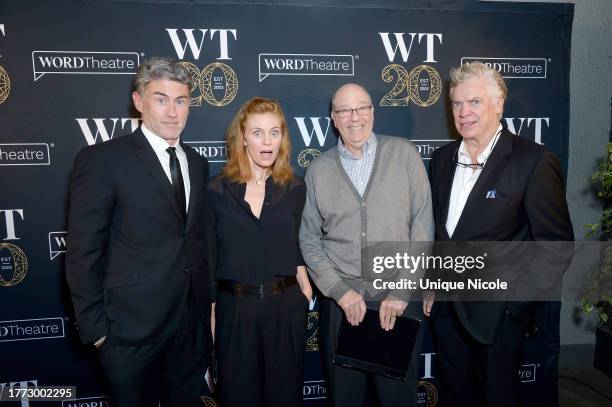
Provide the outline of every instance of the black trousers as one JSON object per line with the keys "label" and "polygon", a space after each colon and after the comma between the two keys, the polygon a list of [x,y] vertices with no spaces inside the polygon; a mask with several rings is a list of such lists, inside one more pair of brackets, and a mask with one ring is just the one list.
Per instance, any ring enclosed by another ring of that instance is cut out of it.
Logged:
{"label": "black trousers", "polygon": [[[323,298],[320,303],[320,343],[328,383],[330,406],[337,407],[367,407],[366,386],[368,382],[372,383],[380,407],[415,407],[417,400],[417,384],[422,338],[422,328],[416,343],[409,367],[410,371],[407,381],[401,381],[383,376],[331,364],[336,347],[338,335],[341,323],[345,317],[344,313],[334,300],[327,298]],[[404,313],[414,317],[422,316],[421,303],[411,302]]]}
{"label": "black trousers", "polygon": [[105,342],[98,351],[101,363],[109,383],[112,405],[119,407],[158,407],[159,405],[171,407],[202,407],[201,398],[208,359],[212,347],[208,324],[204,324],[198,310],[192,304],[186,304],[177,331],[174,336],[166,340],[148,345],[134,346],[115,345]]}
{"label": "black trousers", "polygon": [[520,380],[518,371],[520,366],[520,354],[524,336],[524,327],[513,318],[510,314],[506,313],[497,341],[492,345],[484,345],[477,342],[465,331],[458,318],[451,303],[437,303],[440,308],[432,324],[434,344],[438,359],[440,382],[440,405],[447,407],[472,407],[476,406],[499,407],[520,407]]}
{"label": "black trousers", "polygon": [[219,397],[221,407],[289,407],[301,405],[303,389],[303,363],[305,348],[306,317],[308,306],[308,301],[297,284],[280,293],[267,295],[262,298],[258,296],[236,297],[230,294],[219,292],[216,304],[216,324],[215,345],[218,373],[217,393]]}

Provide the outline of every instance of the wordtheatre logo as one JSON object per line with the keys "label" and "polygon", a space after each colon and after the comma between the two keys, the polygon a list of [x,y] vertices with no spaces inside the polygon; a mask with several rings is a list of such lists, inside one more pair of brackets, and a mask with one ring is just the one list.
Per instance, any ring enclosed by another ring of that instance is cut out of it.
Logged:
{"label": "wordtheatre logo", "polygon": [[4,143],[0,145],[0,166],[15,166],[38,165],[51,165],[49,145],[45,143]]}
{"label": "wordtheatre logo", "polygon": [[[76,121],[88,145],[92,145],[100,142],[104,142],[108,141],[114,137],[116,132],[120,132],[124,135],[132,133],[139,127],[139,122],[143,119],[139,118],[94,118],[90,119],[86,118],[75,118]],[[129,122],[129,126],[125,127]]]}
{"label": "wordtheatre logo", "polygon": [[[13,390],[22,389],[24,390],[28,388],[38,388],[38,379],[32,379],[30,380],[26,380],[0,383],[0,395],[4,395],[6,391]],[[23,397],[20,401],[20,407],[29,407],[30,405],[28,397]]]}
{"label": "wordtheatre logo", "polygon": [[51,261],[61,254],[66,252],[67,248],[66,239],[67,235],[67,231],[57,231],[55,232],[50,232],[48,236],[50,256]]}
{"label": "wordtheatre logo", "polygon": [[46,51],[36,50],[32,52],[32,61],[34,80],[35,82],[46,74],[135,74],[140,63],[140,55],[136,52],[108,52],[86,51]]}
{"label": "wordtheatre logo", "polygon": [[423,160],[430,160],[432,155],[435,150],[452,141],[454,141],[449,139],[410,139],[415,146],[420,155]]}
{"label": "wordtheatre logo", "polygon": [[[384,67],[381,74],[382,80],[386,83],[393,83],[393,88],[380,99],[380,106],[409,106],[411,101],[416,105],[422,107],[428,107],[437,102],[440,97],[442,88],[442,81],[438,71],[428,64],[436,63],[436,45],[443,43],[443,33],[397,33],[379,32],[380,37],[387,57],[391,64]],[[421,64],[409,70],[402,65],[395,63],[398,53],[403,63],[408,63],[414,47],[418,49]],[[409,41],[406,34],[410,37]]]}
{"label": "wordtheatre logo", "polygon": [[[192,62],[182,61],[181,63],[189,72],[192,82],[192,95],[190,106],[201,106],[203,101],[213,106],[220,107],[231,103],[236,97],[239,86],[238,79],[233,69],[225,63],[219,62],[210,63],[201,69]],[[193,59],[198,61],[205,51],[204,44],[214,44],[218,50],[216,60],[231,60],[229,49],[230,40],[237,41],[237,29],[213,29],[203,28],[197,29],[189,28],[185,29],[165,28],[168,34],[178,58],[184,60],[188,49]]]}
{"label": "wordtheatre logo", "polygon": [[[321,153],[320,148],[324,147],[330,129],[331,121],[331,117],[294,117],[296,123],[306,149],[303,150],[298,154],[297,159],[298,165],[304,168],[308,167],[311,161],[318,157]],[[316,148],[310,145],[316,139]]]}
{"label": "wordtheatre logo", "polygon": [[303,388],[303,400],[309,400],[326,399],[328,390],[326,384],[324,380],[314,380],[312,381],[304,381]]}
{"label": "wordtheatre logo", "polygon": [[523,364],[519,369],[519,376],[522,383],[535,382],[536,380],[537,365],[535,364]]}
{"label": "wordtheatre logo", "polygon": [[23,320],[0,321],[0,342],[6,342],[58,338],[62,338],[65,336],[64,319],[60,317],[54,318],[31,319]]}
{"label": "wordtheatre logo", "polygon": [[539,144],[543,144],[542,139],[543,129],[550,127],[550,117],[519,117],[517,118],[504,118],[509,131],[517,135],[521,135],[534,141]]}
{"label": "wordtheatre logo", "polygon": [[64,407],[109,407],[111,406],[109,398],[105,396],[99,396],[97,397],[92,397],[78,398],[67,400],[63,400],[61,406]]}
{"label": "wordtheatre logo", "polygon": [[4,219],[5,229],[5,236],[0,244],[0,286],[9,287],[20,283],[26,276],[28,268],[28,261],[26,256],[22,249],[15,244],[4,242],[8,240],[21,240],[16,234],[15,219],[15,213],[23,220],[24,218],[23,209],[2,209],[0,212],[0,219]]}
{"label": "wordtheatre logo", "polygon": [[472,62],[480,61],[486,65],[495,69],[500,73],[503,78],[522,79],[545,79],[547,76],[547,65],[549,60],[545,58],[506,58],[484,57],[461,57],[461,64],[468,64]]}
{"label": "wordtheatre logo", "polygon": [[228,155],[228,150],[226,141],[185,141],[185,145],[186,144],[191,147],[199,154],[207,159],[211,163],[226,163]]}
{"label": "wordtheatre logo", "polygon": [[271,75],[276,76],[354,76],[355,72],[354,55],[322,54],[293,54],[271,53],[261,53],[258,58],[259,72],[259,83]]}

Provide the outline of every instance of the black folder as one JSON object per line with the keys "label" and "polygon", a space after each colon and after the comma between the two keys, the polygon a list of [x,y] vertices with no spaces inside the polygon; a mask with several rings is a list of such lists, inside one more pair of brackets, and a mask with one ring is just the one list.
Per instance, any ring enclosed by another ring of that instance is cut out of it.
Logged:
{"label": "black folder", "polygon": [[421,324],[420,320],[407,317],[400,317],[396,319],[394,329],[390,331],[383,330],[380,325],[379,314],[377,310],[367,310],[364,320],[357,326],[350,325],[345,317],[340,328],[337,347],[333,359],[333,363],[344,367],[353,368],[385,376],[404,381],[408,379],[408,370],[412,354],[414,350]]}

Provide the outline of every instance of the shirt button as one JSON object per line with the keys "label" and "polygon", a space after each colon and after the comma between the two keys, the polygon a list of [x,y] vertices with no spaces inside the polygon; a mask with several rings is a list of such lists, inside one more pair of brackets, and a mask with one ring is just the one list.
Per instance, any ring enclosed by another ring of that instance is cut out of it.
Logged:
{"label": "shirt button", "polygon": [[362,232],[361,235],[363,237],[367,236],[366,235],[366,232]]}

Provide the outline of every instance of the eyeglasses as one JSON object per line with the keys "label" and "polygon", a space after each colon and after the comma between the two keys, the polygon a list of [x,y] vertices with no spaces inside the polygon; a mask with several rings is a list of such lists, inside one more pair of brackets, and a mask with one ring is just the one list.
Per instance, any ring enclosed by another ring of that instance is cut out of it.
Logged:
{"label": "eyeglasses", "polygon": [[456,154],[454,157],[453,155],[452,162],[453,162],[455,166],[462,168],[470,168],[474,170],[483,169],[486,162],[486,158],[482,163],[465,163],[458,161],[458,158]]}
{"label": "eyeglasses", "polygon": [[367,105],[369,106],[362,106],[357,108],[351,109],[346,108],[344,109],[339,109],[334,111],[335,115],[340,118],[348,118],[352,116],[353,112],[358,112],[356,113],[360,116],[364,116],[368,115],[371,111],[373,107],[372,105]]}
{"label": "eyeglasses", "polygon": [[481,170],[483,169],[497,142],[501,133],[501,130],[496,133],[496,134],[487,155],[484,159],[482,163],[466,163],[458,161],[458,153],[460,146],[460,144],[457,148],[451,158],[451,162],[456,166],[462,168],[470,168],[473,170]]}

